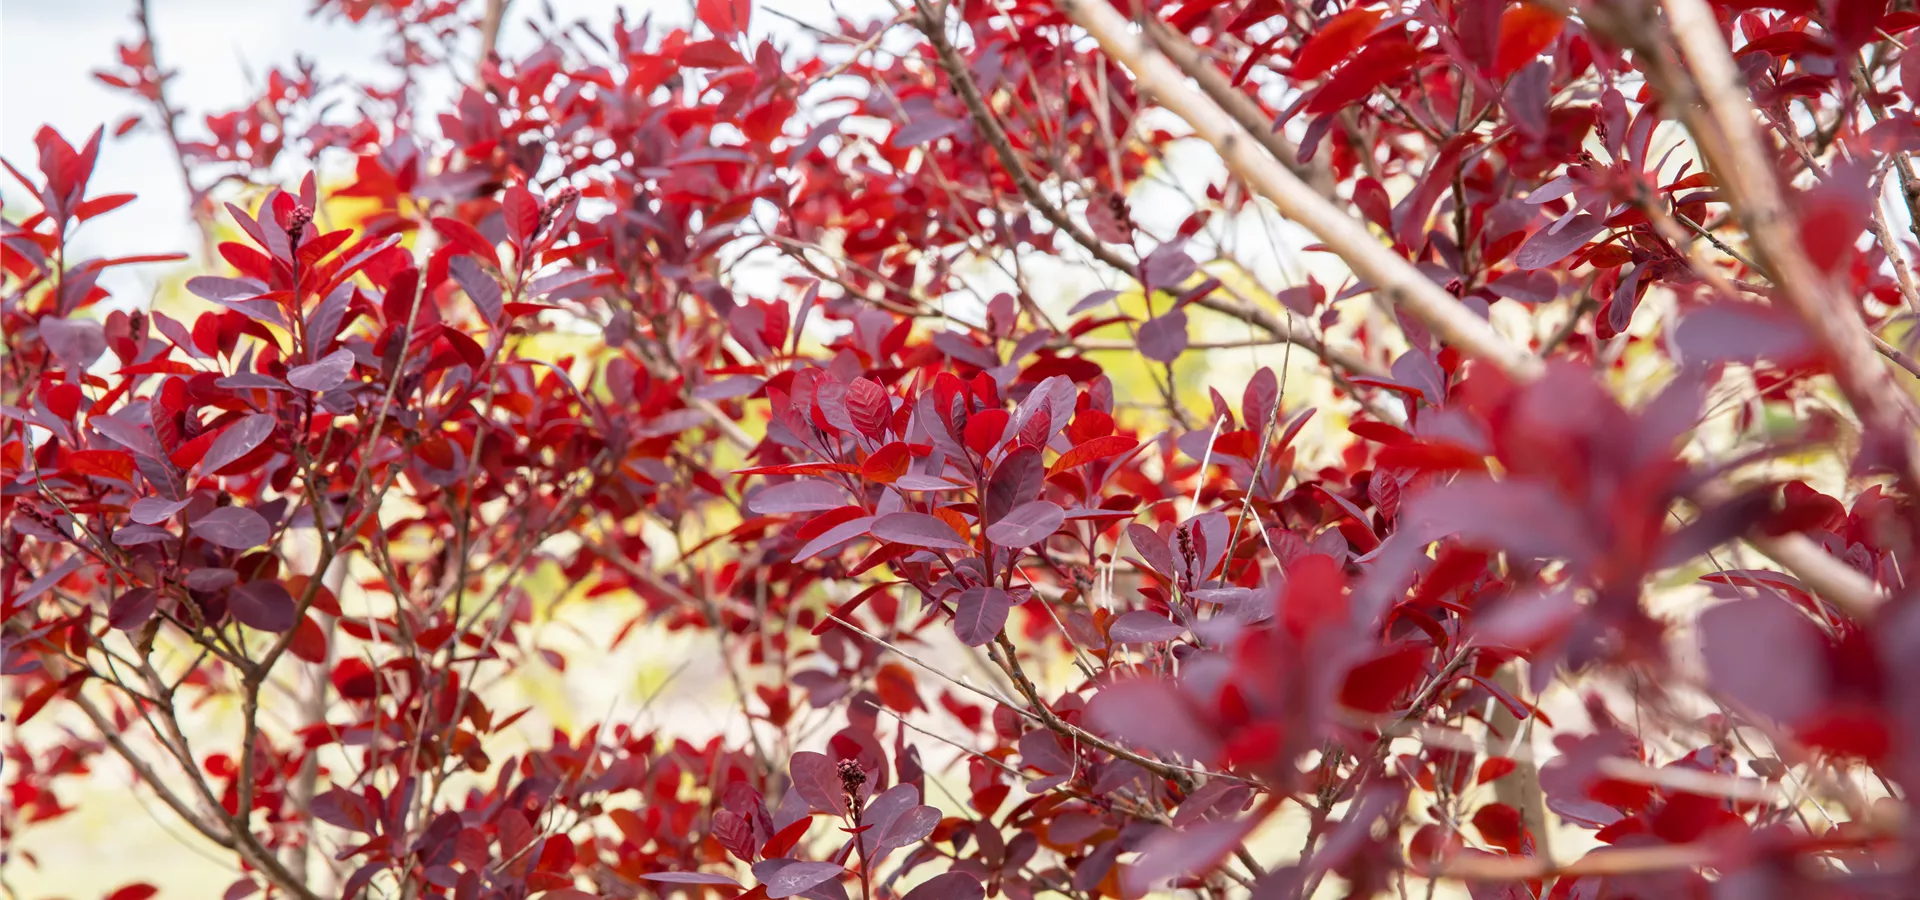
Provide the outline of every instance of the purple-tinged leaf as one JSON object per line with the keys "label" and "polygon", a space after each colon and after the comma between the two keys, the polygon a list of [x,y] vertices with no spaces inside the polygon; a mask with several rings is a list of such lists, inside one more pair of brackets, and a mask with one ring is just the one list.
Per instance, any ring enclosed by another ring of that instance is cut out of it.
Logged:
{"label": "purple-tinged leaf", "polygon": [[1263,820],[1263,816],[1253,815],[1242,818],[1204,821],[1185,827],[1160,831],[1143,844],[1141,858],[1123,872],[1124,887],[1129,896],[1143,895],[1159,882],[1209,873],[1227,858]]}
{"label": "purple-tinged leaf", "polygon": [[490,275],[470,256],[462,254],[451,259],[448,264],[448,271],[456,282],[480,310],[486,322],[496,326],[500,323],[503,312],[503,298],[500,284]]}
{"label": "purple-tinged leaf", "polygon": [[804,561],[829,550],[845,542],[866,534],[876,517],[862,516],[834,526],[815,537],[795,553],[792,561],[797,563]]}
{"label": "purple-tinged leaf", "polygon": [[342,348],[336,350],[314,363],[295,367],[289,370],[287,379],[290,384],[299,389],[316,392],[328,391],[343,383],[353,368],[355,357],[351,350]]}
{"label": "purple-tinged leaf", "polygon": [[202,473],[212,474],[252,452],[272,434],[276,421],[276,416],[266,413],[248,415],[227,428],[217,437],[200,462],[199,468]]}
{"label": "purple-tinged leaf", "polygon": [[919,547],[959,550],[966,550],[970,547],[946,521],[931,515],[907,512],[898,512],[879,517],[871,526],[870,533],[879,540]]}
{"label": "purple-tinged leaf", "polygon": [[1189,701],[1173,683],[1149,677],[1116,682],[1102,690],[1089,701],[1086,713],[1088,721],[1099,731],[1113,735],[1131,744],[1160,752],[1171,753],[1198,760],[1209,760],[1218,755],[1220,745],[1212,727],[1200,718]]}
{"label": "purple-tinged leaf", "polygon": [[133,631],[146,624],[156,611],[159,595],[153,588],[141,587],[124,592],[112,602],[108,612],[108,623],[111,628],[122,631]]}
{"label": "purple-tinged leaf", "polygon": [[1728,301],[1705,306],[1689,314],[1674,328],[1674,345],[1689,363],[1741,362],[1749,364],[1764,359],[1783,366],[1794,366],[1812,357],[1814,347],[1804,327],[1790,313],[1768,305]]}
{"label": "purple-tinged leaf", "polygon": [[[769,900],[778,900],[806,892],[821,884],[846,873],[843,866],[830,862],[790,861],[761,879]],[[772,861],[766,861],[754,868],[759,869]]]}
{"label": "purple-tinged leaf", "polygon": [[1126,533],[1136,552],[1149,569],[1165,577],[1172,577],[1175,567],[1170,547],[1153,529],[1141,524],[1129,524],[1126,529]]}
{"label": "purple-tinged leaf", "polygon": [[1120,294],[1117,290],[1106,289],[1093,292],[1073,305],[1068,311],[1068,315],[1078,315],[1108,303]]}
{"label": "purple-tinged leaf", "polygon": [[937,809],[931,806],[919,805],[909,809],[893,820],[882,836],[879,850],[875,855],[875,859],[882,859],[892,852],[919,842],[929,837],[943,818]]}
{"label": "purple-tinged leaf", "polygon": [[1536,305],[1550,302],[1558,295],[1559,283],[1549,271],[1520,271],[1516,270],[1506,274],[1488,284],[1486,288],[1497,296],[1529,305]]}
{"label": "purple-tinged leaf", "polygon": [[1605,228],[1605,216],[1582,212],[1556,232],[1551,228],[1544,228],[1531,235],[1515,253],[1514,262],[1517,268],[1529,270],[1546,268],[1560,261],[1580,248]]}
{"label": "purple-tinged leaf", "polygon": [[1277,376],[1270,367],[1262,366],[1249,380],[1243,391],[1240,411],[1244,426],[1258,434],[1264,434],[1264,428],[1268,418],[1272,415],[1279,400],[1279,389]]}
{"label": "purple-tinged leaf", "polygon": [[38,328],[41,339],[60,362],[69,368],[82,369],[90,366],[106,352],[106,343],[103,326],[98,321],[69,319],[47,316],[39,321]]}
{"label": "purple-tinged leaf", "polygon": [[118,546],[129,547],[168,541],[177,540],[177,537],[165,529],[156,526],[135,524],[122,527],[115,530],[112,535],[113,543]]}
{"label": "purple-tinged leaf", "polygon": [[1180,286],[1198,270],[1198,265],[1186,251],[1184,241],[1171,241],[1162,244],[1146,257],[1141,266],[1141,274],[1147,289],[1169,291]]}
{"label": "purple-tinged leaf", "polygon": [[1738,600],[1711,608],[1699,617],[1703,659],[1713,688],[1759,714],[1787,726],[1827,704],[1826,642],[1810,618],[1779,598],[1769,596]]}
{"label": "purple-tinged leaf", "polygon": [[1136,337],[1141,352],[1146,358],[1163,363],[1171,362],[1179,357],[1188,347],[1187,318],[1184,309],[1176,309],[1143,324],[1137,331]]}
{"label": "purple-tinged leaf", "polygon": [[973,875],[958,871],[949,871],[928,880],[907,893],[904,900],[985,900],[985,890],[980,881]]}
{"label": "purple-tinged leaf", "polygon": [[1558,493],[1538,482],[1522,481],[1497,482],[1483,476],[1466,477],[1417,495],[1403,507],[1401,529],[1417,531],[1427,541],[1455,533],[1471,544],[1500,548],[1528,558],[1583,559],[1602,544],[1590,533],[1585,522]]}
{"label": "purple-tinged leaf", "polygon": [[253,510],[241,507],[219,507],[191,522],[192,533],[204,540],[227,549],[244,550],[263,545],[271,538],[271,528],[266,519]]}
{"label": "purple-tinged leaf", "polygon": [[1020,505],[987,527],[985,534],[988,540],[999,546],[1010,548],[1024,548],[1042,542],[1060,528],[1065,518],[1064,509],[1048,500],[1035,500]]}
{"label": "purple-tinged leaf", "polygon": [[961,592],[955,600],[955,614],[954,619],[956,634],[967,646],[982,646],[993,640],[1005,626],[1010,611],[1015,604],[1012,598],[999,588],[976,586]]}
{"label": "purple-tinged leaf", "polygon": [[958,132],[962,126],[962,122],[956,119],[929,113],[924,113],[897,129],[890,142],[894,148],[905,148],[914,147]]}
{"label": "purple-tinged leaf", "polygon": [[793,754],[789,762],[790,774],[796,791],[816,811],[842,816],[849,812],[846,805],[844,787],[834,762],[824,754],[812,751],[800,751]]}
{"label": "purple-tinged leaf", "polygon": [[134,502],[130,509],[130,516],[135,522],[146,525],[159,525],[187,506],[189,501],[185,500],[172,501],[159,497],[146,497]]}
{"label": "purple-tinged leaf", "polygon": [[257,630],[279,633],[290,630],[297,624],[295,600],[283,584],[277,580],[259,580],[242,585],[228,594],[229,610],[235,620]]}
{"label": "purple-tinged leaf", "polygon": [[986,521],[997,521],[1017,506],[1035,498],[1040,490],[1046,475],[1041,449],[1030,446],[1021,446],[1008,453],[995,467],[989,479],[982,505],[982,515]]}
{"label": "purple-tinged leaf", "polygon": [[829,510],[847,505],[850,496],[841,485],[822,479],[804,479],[764,487],[750,496],[747,501],[748,510],[764,515],[771,515]]}
{"label": "purple-tinged leaf", "polygon": [[1134,610],[1123,614],[1113,621],[1109,628],[1109,639],[1116,644],[1135,644],[1156,643],[1175,639],[1185,633],[1186,628],[1179,623],[1171,621],[1160,615],[1146,610]]}

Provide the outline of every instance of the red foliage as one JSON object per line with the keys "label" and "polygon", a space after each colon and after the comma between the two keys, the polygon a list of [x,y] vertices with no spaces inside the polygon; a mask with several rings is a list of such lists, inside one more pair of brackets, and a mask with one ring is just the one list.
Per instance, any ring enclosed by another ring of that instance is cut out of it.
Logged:
{"label": "red foliage", "polygon": [[[134,198],[88,191],[104,142],[40,131],[38,165],[6,166],[32,198],[0,235],[5,671],[10,683],[6,835],[73,811],[60,796],[102,754],[120,755],[186,827],[222,847],[245,873],[226,896],[815,898],[1136,897],[1155,887],[1306,897],[1338,877],[1356,897],[1389,894],[1410,878],[1466,879],[1477,897],[1901,896],[1913,853],[1907,779],[1920,764],[1916,477],[1912,277],[1920,57],[1906,48],[1920,16],[1883,2],[1637,3],[1145,0],[1132,42],[1160,47],[1144,68],[1095,25],[1103,0],[918,0],[893,22],[836,22],[818,46],[776,47],[750,0],[699,0],[691,24],[533,22],[530,50],[485,53],[450,104],[416,108],[415,82],[497,32],[502,3],[321,0],[316,12],[385,30],[391,71],[361,79],[275,69],[253,103],[187,122],[146,38],[98,77],[142,103],[173,144],[210,252],[184,286],[206,304],[184,320],[110,301],[101,272],[179,255],[75,259],[75,232]],[[522,665],[590,666],[544,645],[530,574],[543,565],[631,618],[607,649],[649,624],[713,635],[739,701],[725,738],[610,723],[504,750],[524,710],[496,709],[487,684]],[[1221,175],[1176,228],[1135,213],[1182,135],[1148,104],[1187,91],[1241,119]],[[1358,275],[1266,292],[1232,223],[1265,222],[1251,198],[1278,203]],[[1233,384],[1195,382],[1230,353],[1192,331],[1226,319],[1312,361]],[[1117,288],[1056,304],[1045,260],[1090,266]],[[217,697],[237,702],[239,734],[186,734],[179,713]],[[1269,859],[1248,838],[1275,819],[1305,823],[1305,845]],[[1677,613],[1648,599],[1685,582],[1718,604]],[[1807,458],[1846,472],[1844,496],[1814,489]],[[289,162],[351,177],[277,186]],[[1750,91],[1695,80],[1721,55]],[[965,273],[996,264],[1009,289],[986,298]],[[761,297],[740,273],[773,263],[785,275]],[[642,534],[664,526],[688,544],[664,559]],[[313,694],[262,716],[287,684]],[[993,684],[942,666],[971,657]],[[1268,185],[1298,175],[1298,206]],[[1308,446],[1315,417],[1340,441]]]}

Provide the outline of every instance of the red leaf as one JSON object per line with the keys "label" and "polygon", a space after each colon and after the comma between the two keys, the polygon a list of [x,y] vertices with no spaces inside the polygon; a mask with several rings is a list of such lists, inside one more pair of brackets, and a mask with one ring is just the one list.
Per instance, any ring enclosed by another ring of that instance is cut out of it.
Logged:
{"label": "red leaf", "polygon": [[862,464],[861,474],[868,479],[883,484],[892,484],[906,473],[911,460],[909,448],[904,442],[895,441],[883,447],[869,456]]}
{"label": "red leaf", "polygon": [[1377,88],[1402,75],[1425,58],[1426,54],[1408,42],[1400,35],[1391,35],[1385,40],[1376,40],[1349,61],[1315,93],[1304,109],[1308,115],[1318,115],[1335,111],[1359,101]]}
{"label": "red leaf", "polygon": [[66,459],[66,468],[75,474],[131,482],[135,469],[135,462],[131,454],[115,450],[79,450],[69,453]]}
{"label": "red leaf", "polygon": [[1325,20],[1301,46],[1295,56],[1288,77],[1295,80],[1306,80],[1319,77],[1350,56],[1373,32],[1386,15],[1384,10],[1357,8],[1347,10]]}
{"label": "red leaf", "polygon": [[1533,60],[1558,37],[1564,25],[1564,20],[1555,12],[1524,2],[1502,15],[1493,76],[1498,79],[1505,79]]}
{"label": "red leaf", "polygon": [[461,252],[478,256],[498,267],[498,260],[496,249],[493,244],[471,226],[460,220],[441,217],[437,217],[432,220],[433,227],[449,242],[449,246]]}
{"label": "red leaf", "polygon": [[698,0],[697,15],[701,23],[707,26],[717,38],[728,38],[747,30],[751,15],[751,0]]}
{"label": "red leaf", "polygon": [[1047,470],[1048,477],[1097,461],[1121,455],[1136,448],[1140,444],[1136,439],[1115,435],[1111,435],[1091,440],[1072,448],[1058,458]]}
{"label": "red leaf", "polygon": [[871,439],[878,441],[884,436],[891,421],[891,402],[886,389],[873,380],[862,377],[854,380],[848,384],[845,402],[850,417],[860,433]]}

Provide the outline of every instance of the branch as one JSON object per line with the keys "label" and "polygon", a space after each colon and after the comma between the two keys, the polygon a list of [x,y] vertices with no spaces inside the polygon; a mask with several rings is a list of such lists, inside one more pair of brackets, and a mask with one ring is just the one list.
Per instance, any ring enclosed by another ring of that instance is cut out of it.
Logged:
{"label": "branch", "polygon": [[914,0],[919,16],[915,23],[935,49],[938,62],[966,106],[975,123],[993,148],[1003,167],[1027,201],[1049,222],[1104,263],[1139,280],[1138,268],[1081,228],[1044,195],[1023,164],[1003,128],[985,104],[962,58],[947,39],[936,13],[925,0]]}
{"label": "branch", "polygon": [[1530,378],[1542,371],[1543,363],[1497,333],[1491,325],[1378,240],[1365,225],[1343,212],[1268,153],[1261,141],[1217,105],[1188,85],[1184,75],[1105,0],[1058,0],[1069,17],[1097,40],[1107,54],[1133,72],[1137,87],[1186,122],[1218,151],[1228,168],[1287,217],[1306,227],[1387,299],[1403,308],[1449,344],[1514,376]]}
{"label": "branch", "polygon": [[[1920,447],[1915,444],[1911,404],[1884,368],[1870,361],[1876,350],[1860,314],[1847,295],[1812,263],[1803,251],[1765,144],[1754,128],[1754,111],[1744,77],[1736,66],[1711,9],[1703,0],[1662,0],[1675,44],[1692,72],[1691,82],[1658,52],[1648,54],[1648,72],[1682,112],[1686,124],[1749,235],[1758,258],[1826,356],[1834,378],[1872,440],[1877,440],[1909,491],[1920,495]],[[1650,39],[1643,33],[1627,38],[1643,43]]]}
{"label": "branch", "polygon": [[[1057,0],[1068,16],[1096,39],[1104,50],[1134,73],[1138,87],[1181,118],[1214,147],[1230,170],[1289,217],[1316,235],[1355,272],[1442,338],[1463,352],[1527,381],[1544,371],[1544,362],[1503,339],[1489,324],[1376,239],[1366,227],[1317,194],[1259,147],[1250,134],[1215,104],[1189,87],[1183,75],[1105,0]],[[1849,611],[1874,609],[1885,600],[1871,583],[1800,536],[1755,539],[1754,546],[1815,588],[1840,592],[1828,598]],[[1862,366],[1873,352],[1864,326],[1850,306],[1829,319],[1814,316],[1825,346],[1859,346],[1857,351],[1836,361],[1866,385],[1889,384],[1882,367]],[[1743,178],[1753,179],[1752,172],[1770,172],[1770,162],[1762,159],[1747,166]],[[1774,222],[1781,217],[1776,188],[1769,215]],[[1819,307],[1829,305],[1819,296],[1801,298]],[[1749,120],[1745,150],[1755,147]],[[1710,18],[1706,22],[1711,40],[1719,40]],[[1667,0],[1699,7],[1701,0]],[[1786,271],[1761,254],[1777,273]],[[1795,248],[1800,264],[1810,267]],[[1905,457],[1911,469],[1915,454]]]}
{"label": "branch", "polygon": [[1272,127],[1271,119],[1256,101],[1234,86],[1209,59],[1200,47],[1164,26],[1157,19],[1147,22],[1145,30],[1159,51],[1170,60],[1273,156],[1320,195],[1332,199],[1335,195],[1333,175],[1322,156],[1315,163],[1299,163],[1300,148]]}

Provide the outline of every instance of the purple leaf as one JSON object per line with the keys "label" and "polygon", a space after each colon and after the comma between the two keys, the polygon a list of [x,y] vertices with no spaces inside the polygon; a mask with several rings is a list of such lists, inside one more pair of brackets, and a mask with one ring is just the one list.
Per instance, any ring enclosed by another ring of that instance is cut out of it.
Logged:
{"label": "purple leaf", "polygon": [[876,518],[871,516],[862,516],[834,526],[814,538],[796,552],[792,561],[798,563],[827,551],[847,541],[866,534]]}
{"label": "purple leaf", "polygon": [[972,875],[958,871],[949,871],[926,881],[907,893],[904,900],[985,900],[985,891],[980,881]]}
{"label": "purple leaf", "polygon": [[355,359],[352,351],[343,348],[334,351],[315,363],[295,367],[289,370],[287,377],[288,382],[297,388],[315,392],[324,392],[340,385],[352,370]]}
{"label": "purple leaf", "polygon": [[1244,818],[1206,821],[1180,828],[1160,831],[1144,843],[1141,856],[1136,863],[1122,872],[1128,896],[1144,895],[1156,882],[1209,873],[1240,845],[1251,831],[1263,821],[1263,816],[1253,815]]}
{"label": "purple leaf", "polygon": [[1089,722],[1097,729],[1139,746],[1201,760],[1211,759],[1218,754],[1219,744],[1210,725],[1200,719],[1179,689],[1173,683],[1153,678],[1139,678],[1112,684],[1095,695],[1088,705],[1086,713]]}
{"label": "purple leaf", "polygon": [[130,516],[135,522],[146,525],[156,525],[163,522],[188,505],[188,500],[170,501],[160,497],[146,497],[134,502],[130,509]]}
{"label": "purple leaf", "polygon": [[1171,577],[1174,572],[1174,564],[1170,547],[1153,529],[1141,524],[1129,524],[1126,529],[1126,533],[1135,550],[1149,569],[1163,576]]}
{"label": "purple leaf", "polygon": [[483,270],[478,262],[468,255],[459,255],[449,261],[448,268],[452,277],[475,304],[490,325],[499,325],[503,311],[502,291],[498,282]]}
{"label": "purple leaf", "polygon": [[995,638],[1005,626],[1009,612],[1015,604],[1011,597],[1000,589],[984,586],[977,586],[963,591],[955,600],[956,611],[954,619],[956,634],[967,646],[982,646]]}
{"label": "purple leaf", "polygon": [[151,588],[142,587],[128,590],[115,599],[109,608],[108,623],[111,628],[123,631],[132,631],[146,624],[154,614],[159,597],[156,591]]}
{"label": "purple leaf", "polygon": [[901,815],[885,833],[878,856],[883,857],[893,851],[921,841],[930,836],[943,818],[935,807],[921,805],[912,808]]}
{"label": "purple leaf", "polygon": [[1521,269],[1541,269],[1557,263],[1581,247],[1605,228],[1605,216],[1582,213],[1563,226],[1557,233],[1548,227],[1537,231],[1526,240],[1515,253],[1514,264]]}
{"label": "purple leaf", "polygon": [[845,800],[844,787],[834,762],[823,754],[812,751],[798,751],[791,756],[789,767],[795,790],[816,811],[845,816],[848,812]]}
{"label": "purple leaf", "polygon": [[1184,241],[1172,241],[1159,245],[1143,262],[1141,268],[1142,279],[1149,290],[1170,290],[1178,287],[1197,271],[1197,264],[1185,250]]}
{"label": "purple leaf", "polygon": [[803,893],[831,879],[837,878],[846,871],[841,865],[827,862],[792,861],[772,872],[770,876],[761,878],[769,900],[777,900]]}
{"label": "purple leaf", "polygon": [[1022,764],[1046,774],[1053,775],[1069,773],[1074,769],[1074,759],[1067,752],[1056,735],[1048,729],[1035,729],[1022,736],[1018,743]]}
{"label": "purple leaf", "polygon": [[1474,631],[1476,643],[1488,646],[1528,650],[1557,635],[1584,610],[1570,590],[1531,591],[1511,596],[1489,610],[1480,614]]}
{"label": "purple leaf", "polygon": [[1243,391],[1240,411],[1246,428],[1261,432],[1279,400],[1278,379],[1271,368],[1263,366],[1249,380]]}
{"label": "purple leaf", "polygon": [[1073,305],[1068,312],[1068,316],[1077,315],[1105,304],[1113,300],[1120,293],[1115,290],[1107,289],[1093,292]]}
{"label": "purple leaf", "polygon": [[1042,453],[1038,448],[1024,445],[1008,453],[995,467],[982,502],[982,514],[985,521],[997,521],[1017,506],[1037,496],[1045,477],[1045,468],[1041,461]]}
{"label": "purple leaf", "polygon": [[1188,342],[1186,312],[1180,308],[1150,320],[1138,329],[1136,337],[1141,352],[1146,358],[1164,363],[1172,362],[1187,348]]}
{"label": "purple leaf", "polygon": [[1591,535],[1582,516],[1575,513],[1558,493],[1541,483],[1524,481],[1497,482],[1483,476],[1466,477],[1419,494],[1402,509],[1402,530],[1417,530],[1428,541],[1455,533],[1471,544],[1501,548],[1529,558],[1584,558],[1602,543]]}
{"label": "purple leaf", "polygon": [[1560,285],[1551,273],[1542,271],[1515,271],[1506,274],[1488,284],[1487,288],[1497,296],[1529,305],[1535,305],[1549,302],[1557,296]]}
{"label": "purple leaf", "polygon": [[225,429],[215,440],[201,461],[199,467],[202,472],[212,474],[253,451],[272,434],[277,418],[270,413],[251,414]]}
{"label": "purple leaf", "polygon": [[1158,614],[1144,610],[1135,610],[1126,613],[1115,619],[1109,627],[1109,639],[1116,644],[1132,644],[1155,643],[1175,639],[1185,633],[1185,627],[1179,623],[1171,621]]}
{"label": "purple leaf", "polygon": [[271,529],[267,521],[258,513],[242,507],[220,507],[191,522],[191,527],[194,534],[209,542],[226,549],[245,550],[265,544],[271,538]]}
{"label": "purple leaf", "polygon": [[911,784],[897,784],[891,788],[872,798],[863,811],[861,820],[863,825],[871,826],[861,833],[860,838],[863,850],[871,856],[879,852],[883,844],[883,836],[903,814],[919,805],[919,790]]}
{"label": "purple leaf", "polygon": [[877,539],[911,546],[960,550],[969,550],[969,546],[953,528],[940,518],[922,513],[898,512],[879,517],[872,525],[870,532]]}
{"label": "purple leaf", "polygon": [[64,319],[48,316],[39,321],[38,328],[41,338],[53,355],[69,368],[82,369],[92,365],[106,352],[106,344],[103,326],[97,321]]}
{"label": "purple leaf", "polygon": [[267,286],[255,280],[215,276],[198,276],[188,280],[185,285],[188,291],[201,298],[215,303],[258,296],[269,291]]}
{"label": "purple leaf", "polygon": [[839,485],[823,479],[805,479],[763,487],[748,498],[747,505],[751,511],[765,515],[820,511],[838,508],[847,504],[849,497],[845,489]]}
{"label": "purple leaf", "polygon": [[257,630],[279,633],[292,629],[296,623],[296,602],[283,584],[276,580],[263,580],[246,583],[229,593],[229,611],[235,620]]}
{"label": "purple leaf", "polygon": [[1065,518],[1064,510],[1055,503],[1045,500],[1034,500],[1016,507],[986,529],[986,539],[997,545],[1010,548],[1022,548],[1042,542],[1060,528]]}
{"label": "purple leaf", "polygon": [[112,539],[117,546],[129,547],[177,539],[175,535],[162,528],[155,526],[135,524],[118,528],[113,532]]}
{"label": "purple leaf", "polygon": [[923,114],[897,129],[890,142],[894,148],[905,148],[917,146],[952,134],[958,131],[962,124],[959,120],[933,114]]}
{"label": "purple leaf", "polygon": [[1794,366],[1812,356],[1813,346],[1805,330],[1791,314],[1774,307],[1755,303],[1721,302],[1700,308],[1686,316],[1674,329],[1673,342],[1690,363],[1738,362],[1750,364],[1763,358],[1785,366]]}
{"label": "purple leaf", "polygon": [[1701,615],[1699,625],[1702,642],[1702,656],[1713,688],[1760,714],[1788,726],[1825,704],[1827,675],[1825,642],[1810,619],[1782,600],[1771,596],[1740,600],[1716,606]]}

